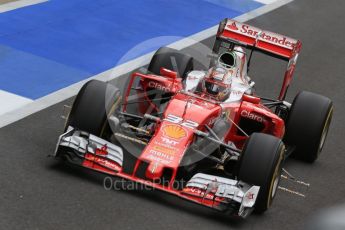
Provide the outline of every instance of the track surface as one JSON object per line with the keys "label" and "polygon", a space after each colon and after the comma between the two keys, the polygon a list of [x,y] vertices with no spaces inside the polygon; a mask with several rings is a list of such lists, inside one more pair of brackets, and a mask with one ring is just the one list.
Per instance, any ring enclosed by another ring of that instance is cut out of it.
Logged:
{"label": "track surface", "polygon": [[[95,174],[79,168],[60,164],[46,156],[54,151],[56,140],[63,127],[63,122],[60,118],[63,102],[6,127],[0,129],[0,173],[0,229],[164,229],[302,229],[305,219],[316,210],[344,202],[345,188],[343,184],[345,173],[344,163],[345,107],[345,86],[343,66],[345,62],[344,51],[345,32],[341,21],[345,5],[345,1],[298,0],[250,22],[254,25],[301,39],[304,43],[298,66],[295,80],[288,95],[290,100],[298,91],[304,89],[324,94],[334,101],[335,111],[330,133],[324,151],[319,160],[313,165],[304,164],[293,160],[288,161],[286,167],[291,173],[313,184],[305,200],[280,191],[271,209],[263,216],[253,215],[243,221],[234,220],[217,212],[192,204],[160,192],[142,191],[106,191],[103,187],[103,175]],[[257,60],[252,70],[252,77],[257,83],[257,88],[263,96],[277,96],[278,89],[277,79],[281,80],[281,65],[268,64],[267,59]],[[277,89],[272,92],[271,86]]]}

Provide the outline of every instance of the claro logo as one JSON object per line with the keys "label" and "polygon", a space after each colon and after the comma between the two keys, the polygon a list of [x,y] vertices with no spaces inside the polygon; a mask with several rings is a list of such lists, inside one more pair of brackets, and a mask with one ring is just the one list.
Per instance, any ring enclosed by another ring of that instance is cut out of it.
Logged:
{"label": "claro logo", "polygon": [[249,119],[254,120],[258,122],[261,122],[261,124],[264,120],[264,118],[258,115],[252,113],[246,110],[242,110],[241,112],[241,116]]}
{"label": "claro logo", "polygon": [[151,81],[148,83],[148,85],[149,87],[164,91],[169,92],[170,90],[170,86],[165,86],[157,82]]}

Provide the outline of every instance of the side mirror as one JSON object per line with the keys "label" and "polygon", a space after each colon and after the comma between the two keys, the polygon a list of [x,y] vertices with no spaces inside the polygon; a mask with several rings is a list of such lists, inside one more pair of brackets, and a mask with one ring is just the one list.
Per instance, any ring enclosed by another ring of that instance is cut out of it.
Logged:
{"label": "side mirror", "polygon": [[242,96],[242,101],[246,101],[254,104],[259,104],[261,100],[260,98],[253,96],[245,94]]}
{"label": "side mirror", "polygon": [[168,77],[169,78],[176,79],[177,77],[177,72],[161,67],[160,72],[161,75],[164,76]]}

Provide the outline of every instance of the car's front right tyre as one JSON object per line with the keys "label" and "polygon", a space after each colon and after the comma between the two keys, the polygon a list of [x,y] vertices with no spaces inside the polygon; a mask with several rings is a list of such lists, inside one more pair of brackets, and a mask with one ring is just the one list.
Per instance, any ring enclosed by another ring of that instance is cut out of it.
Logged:
{"label": "car's front right tyre", "polygon": [[76,97],[72,106],[70,113],[66,122],[65,131],[69,125],[79,130],[87,132],[97,136],[102,137],[109,127],[108,116],[120,105],[121,95],[119,89],[112,85],[108,83],[103,82],[96,80],[91,80],[83,85]]}
{"label": "car's front right tyre", "polygon": [[242,181],[253,185],[260,186],[259,193],[253,210],[257,213],[263,213],[270,207],[275,197],[279,185],[282,168],[282,164],[284,159],[285,146],[281,140],[276,137],[267,134],[259,133],[253,133],[247,140],[240,157],[238,175],[238,179]]}

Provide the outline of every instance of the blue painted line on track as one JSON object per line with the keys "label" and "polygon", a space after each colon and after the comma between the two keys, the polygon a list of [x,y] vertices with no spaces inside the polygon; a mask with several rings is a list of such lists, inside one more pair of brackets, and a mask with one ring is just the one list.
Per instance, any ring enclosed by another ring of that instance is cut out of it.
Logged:
{"label": "blue painted line on track", "polygon": [[[0,89],[32,99],[36,99],[115,66],[123,55],[134,46],[143,41],[160,36],[174,36],[185,37],[213,26],[226,17],[232,18],[262,6],[260,3],[250,0],[173,0],[134,0],[128,1],[96,0],[51,0],[47,2],[0,14]],[[174,42],[176,38],[165,40],[155,48]],[[135,54],[131,58],[143,55],[142,51]],[[149,53],[153,48],[151,47],[144,52]]]}

